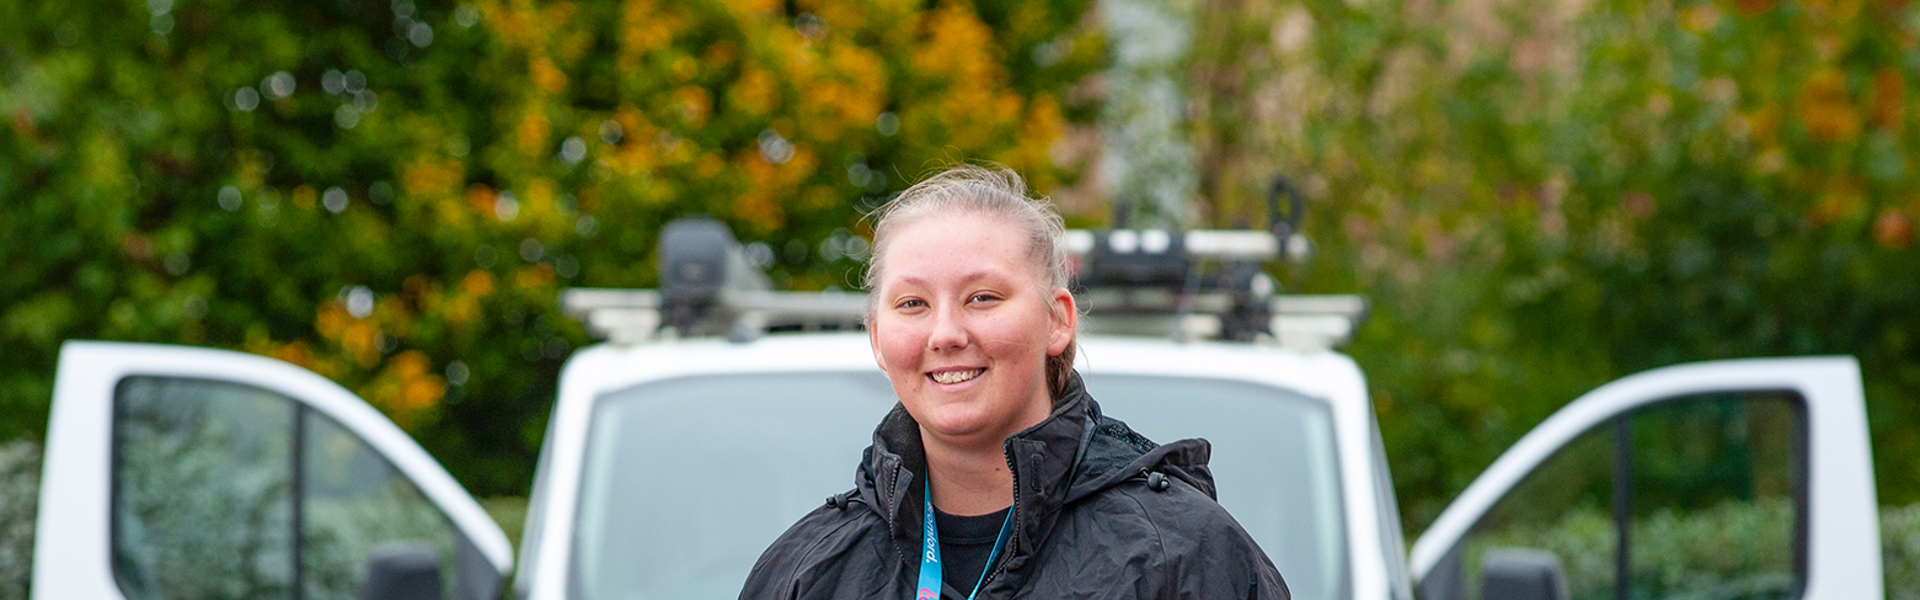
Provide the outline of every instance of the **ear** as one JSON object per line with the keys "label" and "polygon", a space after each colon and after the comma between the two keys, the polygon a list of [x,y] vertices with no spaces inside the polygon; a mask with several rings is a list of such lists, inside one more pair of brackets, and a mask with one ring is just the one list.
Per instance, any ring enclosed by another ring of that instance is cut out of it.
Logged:
{"label": "ear", "polygon": [[868,334],[871,350],[876,364],[884,374],[887,370],[886,363],[877,338],[877,328],[874,317],[869,316],[865,328]]}
{"label": "ear", "polygon": [[1064,352],[1073,339],[1076,331],[1078,314],[1075,299],[1066,288],[1055,288],[1050,299],[1052,306],[1052,319],[1048,351],[1049,356],[1056,356]]}

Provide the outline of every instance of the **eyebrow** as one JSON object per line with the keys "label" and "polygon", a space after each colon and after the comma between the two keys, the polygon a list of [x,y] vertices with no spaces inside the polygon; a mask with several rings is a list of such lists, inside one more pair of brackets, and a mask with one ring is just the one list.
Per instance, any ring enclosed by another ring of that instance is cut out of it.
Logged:
{"label": "eyebrow", "polygon": [[[991,269],[979,269],[963,273],[960,281],[971,282],[985,278],[997,278],[1008,277],[1004,272]],[[925,287],[931,287],[926,279],[910,275],[903,275],[898,278],[898,282]]]}

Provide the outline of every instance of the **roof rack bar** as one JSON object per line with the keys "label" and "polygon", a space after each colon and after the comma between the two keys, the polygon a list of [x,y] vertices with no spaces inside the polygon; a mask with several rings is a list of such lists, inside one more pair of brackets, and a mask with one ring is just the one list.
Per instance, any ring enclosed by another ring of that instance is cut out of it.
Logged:
{"label": "roof rack bar", "polygon": [[[751,337],[768,328],[822,329],[829,328],[852,330],[863,326],[866,313],[867,294],[863,292],[793,292],[722,289],[717,295],[714,314],[727,316],[736,325],[729,335]],[[658,290],[642,289],[570,288],[561,291],[560,306],[563,312],[587,324],[591,333],[618,343],[641,343],[653,339],[662,325],[666,300]],[[741,331],[742,326],[755,332]]]}
{"label": "roof rack bar", "polygon": [[1356,321],[1363,321],[1370,312],[1370,303],[1365,296],[1350,294],[1298,294],[1294,295],[1276,295],[1269,304],[1275,314],[1302,315],[1342,315],[1351,317]]}
{"label": "roof rack bar", "polygon": [[1274,337],[1282,346],[1312,349],[1338,348],[1351,341],[1354,334],[1370,314],[1370,304],[1366,296],[1347,294],[1327,294],[1323,295],[1276,295],[1268,301],[1272,315],[1269,326]]}
{"label": "roof rack bar", "polygon": [[583,288],[566,288],[561,291],[559,302],[563,314],[579,318],[585,317],[595,311],[607,309],[659,309],[662,304],[661,294],[657,290],[649,289]]}
{"label": "roof rack bar", "polygon": [[[1182,234],[1185,247],[1190,254],[1196,257],[1262,261],[1278,257],[1282,246],[1272,232],[1253,230],[1189,230]],[[1170,233],[1164,230],[1121,230],[1099,231],[1077,229],[1064,231],[1063,241],[1071,254],[1086,255],[1094,250],[1097,236],[1108,235],[1113,251],[1130,254],[1137,248],[1153,253],[1155,245],[1164,248],[1164,244],[1142,243],[1111,243],[1117,239],[1143,241],[1158,237],[1164,240]]]}
{"label": "roof rack bar", "polygon": [[758,313],[773,321],[788,319],[815,321],[833,321],[857,323],[865,319],[868,293],[862,292],[792,292],[749,290],[723,290],[720,296],[721,304],[741,313]]}

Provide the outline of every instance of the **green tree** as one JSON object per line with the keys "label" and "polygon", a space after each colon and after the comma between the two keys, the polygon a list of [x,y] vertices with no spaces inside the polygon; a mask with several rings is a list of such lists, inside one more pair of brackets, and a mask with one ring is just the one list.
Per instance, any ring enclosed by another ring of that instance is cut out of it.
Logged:
{"label": "green tree", "polygon": [[1099,66],[1100,40],[1081,24],[1084,2],[839,0],[663,2],[332,0],[318,3],[196,2],[42,3],[6,0],[0,11],[0,255],[7,273],[0,281],[0,438],[35,437],[44,425],[59,343],[76,337],[237,347],[289,360],[341,382],[392,416],[480,495],[525,493],[562,360],[587,338],[554,305],[560,287],[653,285],[652,254],[659,225],[679,215],[707,213],[776,250],[775,278],[784,286],[815,289],[854,282],[861,214],[928,168],[956,160],[988,159],[1012,165],[1044,189],[1074,180],[1050,161],[1047,148],[1068,124],[1095,110],[1062,92]]}
{"label": "green tree", "polygon": [[1216,222],[1258,221],[1260,193],[1275,171],[1296,178],[1312,198],[1307,230],[1320,245],[1317,260],[1280,273],[1294,291],[1363,292],[1376,299],[1374,315],[1349,350],[1368,373],[1408,524],[1418,530],[1500,450],[1569,399],[1610,379],[1657,366],[1715,358],[1801,354],[1852,354],[1862,359],[1882,502],[1904,504],[1920,498],[1920,416],[1906,399],[1920,392],[1920,256],[1912,245],[1920,192],[1912,85],[1920,54],[1920,12],[1906,2],[1604,0],[1588,3],[1507,0],[1260,3],[1214,0],[1203,13],[1195,66],[1204,187]]}

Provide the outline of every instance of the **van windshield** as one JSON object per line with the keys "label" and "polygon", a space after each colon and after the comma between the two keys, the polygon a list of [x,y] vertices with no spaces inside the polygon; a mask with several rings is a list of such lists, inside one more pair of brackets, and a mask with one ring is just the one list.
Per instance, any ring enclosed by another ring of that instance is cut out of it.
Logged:
{"label": "van windshield", "polygon": [[[810,372],[686,377],[643,384],[601,396],[594,410],[577,521],[570,596],[580,600],[735,599],[756,558],[781,533],[830,495],[852,490],[858,462],[876,424],[897,401],[887,380],[878,372]],[[1155,442],[1202,436],[1214,443],[1212,465],[1220,501],[1262,546],[1286,578],[1294,599],[1334,600],[1345,596],[1345,551],[1331,420],[1326,404],[1271,387],[1223,380],[1089,374],[1086,384],[1107,415],[1122,419]]]}

